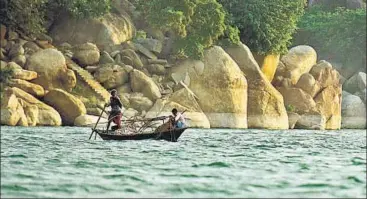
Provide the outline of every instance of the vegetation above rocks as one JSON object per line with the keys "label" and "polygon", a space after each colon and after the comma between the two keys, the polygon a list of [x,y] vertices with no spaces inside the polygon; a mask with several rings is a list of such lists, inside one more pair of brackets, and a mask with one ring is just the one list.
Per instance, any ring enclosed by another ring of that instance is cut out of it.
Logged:
{"label": "vegetation above rocks", "polygon": [[215,0],[150,0],[152,1],[136,0],[135,4],[150,25],[163,31],[170,33],[174,40],[174,45],[173,54],[177,56],[178,58],[183,57],[201,58],[203,55],[203,50],[212,45],[222,36],[226,33],[231,41],[235,43],[239,41],[237,33],[234,28],[226,24],[226,14],[222,6]]}
{"label": "vegetation above rocks", "polygon": [[1,83],[0,89],[0,93],[2,93],[4,88],[4,85],[6,85],[12,77],[14,73],[14,70],[11,68],[6,67],[2,66],[0,69],[0,85]]}
{"label": "vegetation above rocks", "polygon": [[97,17],[102,15],[106,13],[110,10],[110,0],[1,0],[0,19],[0,23],[5,25],[11,28],[19,30],[27,34],[37,34],[45,32],[45,26],[48,20],[53,18],[60,13],[67,12],[75,17]]}
{"label": "vegetation above rocks", "polygon": [[12,77],[14,73],[14,70],[11,68],[6,67],[2,66],[0,69],[0,83],[4,83],[4,84],[8,82]]}
{"label": "vegetation above rocks", "polygon": [[270,0],[218,0],[224,7],[230,15],[231,25],[237,26],[240,31],[240,40],[244,43],[254,52],[261,54],[282,54],[286,52],[288,47],[291,43],[292,36],[296,29],[297,22],[303,14],[306,2],[303,0]]}
{"label": "vegetation above rocks", "polygon": [[[299,23],[300,28],[303,32],[302,37],[295,40],[295,45],[302,43],[303,44],[311,45],[324,56],[341,62],[348,65],[360,66],[366,64],[366,9],[361,9],[353,10],[340,7],[333,10],[323,6],[315,6],[308,9],[304,16],[301,19]],[[364,63],[352,63],[356,61],[363,61]]]}

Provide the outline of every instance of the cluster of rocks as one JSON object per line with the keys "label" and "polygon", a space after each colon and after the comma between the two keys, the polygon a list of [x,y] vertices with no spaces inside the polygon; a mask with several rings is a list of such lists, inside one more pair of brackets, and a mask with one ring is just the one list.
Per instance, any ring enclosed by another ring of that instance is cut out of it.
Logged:
{"label": "cluster of rocks", "polygon": [[[167,60],[171,47],[169,38],[162,34],[152,34],[147,38],[134,38],[135,28],[129,16],[122,10],[118,13],[110,13],[99,19],[76,19],[65,16],[56,21],[50,31],[51,37],[44,34],[32,39],[1,26],[1,67],[11,67],[16,72],[2,94],[1,124],[29,126],[40,125],[71,125],[82,126],[91,125],[96,121],[102,110],[97,106],[106,103],[109,96],[108,91],[116,89],[123,104],[123,117],[128,118],[150,118],[169,114],[174,107],[185,112],[189,126],[203,128],[250,128],[283,129],[295,128],[318,129],[365,128],[366,73],[359,73],[349,78],[343,78],[331,64],[323,60],[317,62],[317,54],[311,46],[298,46],[290,49],[289,53],[281,58],[274,78],[271,83],[264,75],[249,48],[244,44],[225,48],[214,46],[204,51],[204,57],[200,60]],[[345,89],[342,93],[342,84]]]}
{"label": "cluster of rocks", "polygon": [[[159,40],[149,38],[145,39],[139,39],[134,42],[130,41],[100,51],[97,46],[91,43],[80,44],[73,47],[66,43],[62,43],[59,48],[68,56],[92,74],[107,90],[116,89],[124,106],[123,115],[127,117],[154,117],[169,114],[173,107],[183,111],[187,110],[185,114],[189,119],[189,125],[203,128],[216,127],[247,128],[246,110],[247,106],[247,83],[236,63],[219,47],[208,50],[203,61],[186,60],[182,62],[171,64],[166,60],[159,57],[162,49],[162,44]],[[216,93],[217,105],[208,103],[207,97]],[[206,82],[212,82],[213,76],[226,82],[218,82],[210,87]],[[235,88],[224,86],[237,79],[243,79],[234,84]],[[217,62],[214,58],[226,59],[228,63]],[[232,108],[234,102],[238,103]],[[209,111],[214,114],[209,115]],[[199,94],[195,96],[194,92]]]}
{"label": "cluster of rocks", "polygon": [[290,49],[289,53],[282,57],[275,76],[273,83],[283,96],[289,117],[290,124],[290,128],[330,129],[341,129],[341,87],[339,73],[334,69],[333,69],[331,64],[324,60],[317,62],[317,54],[313,48],[309,46],[298,46]]}
{"label": "cluster of rocks", "polygon": [[42,35],[36,38],[30,38],[22,34],[9,30],[5,26],[1,26],[1,50],[2,54],[1,61],[1,68],[11,68],[14,72],[12,77],[5,87],[2,94],[1,107],[1,124],[6,125],[15,126],[13,125],[29,126],[43,125],[48,126],[73,125],[75,118],[86,113],[86,110],[83,103],[69,92],[76,86],[76,77],[73,71],[67,68],[66,62],[64,56],[60,51],[50,48],[52,40],[46,35]]}
{"label": "cluster of rocks", "polygon": [[[282,57],[275,76],[273,83],[283,96],[288,113],[291,128],[331,129],[350,128],[366,128],[365,106],[366,74],[361,72],[353,76],[346,81],[332,64],[324,60],[318,61],[316,52],[310,46],[297,46],[289,50],[288,54]],[[343,89],[355,94],[355,96],[341,90]],[[359,111],[352,110],[358,107]]]}
{"label": "cluster of rocks", "polygon": [[342,99],[343,97],[342,104],[342,128],[354,128],[361,129],[359,128],[366,129],[366,73],[362,72],[359,72],[354,75],[344,82],[343,86]]}

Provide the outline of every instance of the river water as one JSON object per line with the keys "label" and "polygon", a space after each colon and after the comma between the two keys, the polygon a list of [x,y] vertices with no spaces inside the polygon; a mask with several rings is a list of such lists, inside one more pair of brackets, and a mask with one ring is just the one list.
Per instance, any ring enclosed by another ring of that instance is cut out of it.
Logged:
{"label": "river water", "polygon": [[7,127],[1,126],[1,197],[165,197],[322,197],[366,197],[366,130],[320,131],[292,130],[286,131],[210,129],[187,129],[177,143],[151,140],[135,141],[104,141],[99,138],[89,141],[90,128],[80,128],[64,127],[60,128],[46,127],[25,128],[21,127]]}

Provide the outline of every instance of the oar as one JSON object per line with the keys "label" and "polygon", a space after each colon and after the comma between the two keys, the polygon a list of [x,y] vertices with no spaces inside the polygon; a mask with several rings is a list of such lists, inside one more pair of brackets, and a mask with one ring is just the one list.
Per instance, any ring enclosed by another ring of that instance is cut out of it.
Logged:
{"label": "oar", "polygon": [[101,113],[93,129],[92,128],[92,133],[90,135],[89,140],[90,140],[92,136],[95,131],[96,128],[99,122],[101,117],[102,117],[102,115],[104,112],[107,104],[105,104]]}

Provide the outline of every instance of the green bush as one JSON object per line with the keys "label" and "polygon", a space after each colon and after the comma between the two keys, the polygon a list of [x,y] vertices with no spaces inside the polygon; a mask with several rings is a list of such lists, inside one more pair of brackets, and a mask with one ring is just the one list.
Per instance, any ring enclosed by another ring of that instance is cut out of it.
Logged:
{"label": "green bush", "polygon": [[295,107],[291,104],[287,104],[289,105],[285,105],[287,106],[285,107],[287,112],[296,112],[297,111]]}
{"label": "green bush", "polygon": [[146,32],[142,30],[138,30],[137,32],[136,30],[136,34],[133,40],[142,39],[146,39],[147,35],[147,33]]}
{"label": "green bush", "polygon": [[45,22],[45,12],[47,0],[1,0],[0,19],[0,23],[12,28],[19,30],[27,34],[31,34],[32,33],[37,34],[45,31],[43,26]]}
{"label": "green bush", "polygon": [[203,55],[203,50],[215,44],[220,37],[226,34],[231,41],[236,42],[236,35],[228,35],[235,32],[225,23],[226,14],[222,6],[214,0],[152,0],[148,1],[144,0],[137,0],[135,4],[146,20],[151,26],[159,29],[165,32],[169,32],[174,39],[174,45],[173,54],[178,58],[184,57],[201,58]]}
{"label": "green bush", "polygon": [[295,31],[297,22],[302,15],[306,4],[305,0],[218,0],[224,7],[230,15],[231,24],[237,27],[240,31],[240,40],[244,43],[254,52],[261,54],[281,54],[287,52],[287,48],[291,43],[292,35]]}
{"label": "green bush", "polygon": [[300,21],[299,24],[300,29],[308,35],[305,40],[297,41],[309,45],[314,46],[317,51],[327,58],[339,61],[342,63],[350,65],[360,66],[361,63],[355,64],[351,64],[357,62],[366,62],[366,10],[364,9],[352,10],[339,7],[337,9],[329,11],[320,6],[314,6],[316,7],[309,8]]}
{"label": "green bush", "polygon": [[97,17],[101,16],[110,11],[111,7],[111,0],[49,0],[48,5],[52,7],[53,11],[62,10],[69,12],[72,16],[80,18]]}
{"label": "green bush", "polygon": [[64,11],[69,13],[75,17],[97,17],[102,15],[109,11],[110,7],[110,0],[1,0],[0,19],[0,23],[5,25],[11,28],[19,30],[27,34],[37,34],[45,32],[45,24],[48,19],[53,18],[52,15],[56,15]]}
{"label": "green bush", "polygon": [[14,70],[11,68],[7,68],[7,67],[5,68],[0,68],[0,83],[6,84],[12,77],[14,73]]}
{"label": "green bush", "polygon": [[1,67],[0,70],[0,92],[2,95],[5,85],[7,85],[7,84],[12,77],[14,73],[14,70],[11,68],[7,68]]}

